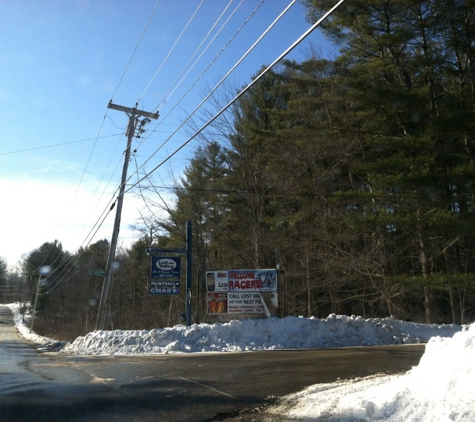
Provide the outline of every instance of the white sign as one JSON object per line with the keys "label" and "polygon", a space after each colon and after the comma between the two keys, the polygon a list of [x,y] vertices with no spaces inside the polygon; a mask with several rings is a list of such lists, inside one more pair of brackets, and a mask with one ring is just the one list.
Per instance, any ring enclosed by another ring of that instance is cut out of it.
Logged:
{"label": "white sign", "polygon": [[256,270],[232,270],[210,271],[206,271],[207,309],[208,314],[219,314],[223,313],[234,314],[263,314],[269,316],[273,315],[278,306],[277,279],[277,271],[274,269],[260,269]]}
{"label": "white sign", "polygon": [[265,314],[266,310],[260,293],[258,292],[251,292],[247,293],[228,293],[228,313],[250,313]]}
{"label": "white sign", "polygon": [[180,271],[181,261],[181,257],[161,257],[151,256],[151,279],[180,279],[181,277]]}

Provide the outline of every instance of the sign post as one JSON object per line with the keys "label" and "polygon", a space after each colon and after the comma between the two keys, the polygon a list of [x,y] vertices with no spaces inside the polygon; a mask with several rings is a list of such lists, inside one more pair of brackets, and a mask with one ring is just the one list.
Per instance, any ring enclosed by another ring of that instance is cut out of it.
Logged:
{"label": "sign post", "polygon": [[192,262],[192,226],[191,221],[187,221],[186,246],[187,265],[186,274],[186,320],[187,326],[191,326],[192,316]]}

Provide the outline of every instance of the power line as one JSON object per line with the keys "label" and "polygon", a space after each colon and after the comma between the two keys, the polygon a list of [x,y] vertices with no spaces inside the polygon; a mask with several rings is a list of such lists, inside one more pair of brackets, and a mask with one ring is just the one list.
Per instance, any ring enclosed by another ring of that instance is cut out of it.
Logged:
{"label": "power line", "polygon": [[204,0],[201,0],[200,4],[198,6],[193,14],[185,26],[175,42],[167,54],[159,67],[147,86],[146,87],[140,96],[138,102],[143,96],[153,81],[161,70],[163,66],[166,62],[178,43],[186,31],[204,2]]}
{"label": "power line", "polygon": [[[177,82],[181,77],[185,71],[188,66],[196,55],[204,43],[223,16],[234,0],[231,0],[218,18],[208,32],[189,60],[183,68],[179,75],[177,76],[162,100],[156,108],[156,109],[160,109],[160,105],[166,103],[168,99],[182,83],[194,67],[199,61],[203,55],[209,48],[216,38],[220,33],[226,25],[242,4],[244,0],[241,0],[237,7],[233,11],[225,22],[221,27],[216,33],[213,38],[203,50],[198,58],[188,70],[185,75],[177,85]],[[200,76],[198,80],[202,77]]]}
{"label": "power line", "polygon": [[[191,118],[201,107],[216,91],[224,82],[229,76],[250,53],[268,33],[296,2],[298,0],[292,0],[291,2],[284,10],[269,26],[264,32],[242,56],[217,84],[195,108],[170,136],[166,139],[144,163],[140,166],[139,170],[166,144]],[[194,134],[190,139],[152,171],[153,172],[165,162],[171,158],[200,133],[220,115],[236,100],[244,93],[244,91],[229,104],[204,127]],[[246,90],[250,88],[253,84],[252,82]],[[284,56],[288,53],[287,51]]]}
{"label": "power line", "polygon": [[[141,35],[128,62],[116,87],[112,96],[113,98],[117,92],[134,57],[143,38],[146,31],[147,30],[156,10],[160,0],[157,0],[142,31]],[[81,184],[93,153],[96,145],[95,143],[92,150],[90,154],[83,173],[79,182],[76,194]],[[97,186],[95,193],[96,193],[103,179],[105,174],[109,168],[115,153],[114,151],[104,172]],[[109,185],[116,170],[117,170],[117,165],[116,168],[112,174],[101,195],[98,201],[104,196],[105,191]],[[106,117],[108,113],[108,109],[107,108],[103,120],[99,129],[98,138],[101,131]],[[115,150],[118,148],[119,143],[118,143]]]}
{"label": "power line", "polygon": [[108,135],[100,137],[91,138],[87,138],[79,140],[72,141],[59,143],[40,146],[24,149],[0,153],[0,156],[15,154],[26,152],[34,151],[35,150],[53,148],[61,146],[74,144],[86,142],[99,139],[103,139],[113,137],[120,136],[123,134],[114,134],[112,135]]}
{"label": "power line", "polygon": [[[224,189],[198,188],[194,187],[192,188],[180,186],[154,186],[155,189],[159,189],[175,191],[201,192],[231,195],[244,195],[274,197],[307,197],[314,198],[318,197],[335,198],[356,198],[360,199],[364,198],[387,199],[395,200],[401,198],[416,198],[420,196],[415,193],[405,192],[399,192],[396,194],[385,193],[377,194],[372,192],[358,191],[345,191],[319,194],[308,192],[290,192],[268,191],[257,192],[240,189]],[[140,187],[141,191],[150,189],[146,187],[144,188]],[[142,198],[146,199],[142,193],[141,193]]]}
{"label": "power line", "polygon": [[[50,293],[63,282],[65,278],[72,270],[80,258],[82,254],[76,254],[75,260],[69,264],[69,267],[62,268],[56,278],[60,278],[56,283],[56,279],[52,280],[50,284],[57,283],[47,291],[39,294],[40,295],[46,295]],[[83,242],[80,247],[87,248],[109,214],[112,210],[112,208],[107,209],[107,206],[100,218],[102,217],[101,221],[98,220],[88,234]],[[57,267],[58,269],[63,262],[70,257],[66,257]],[[90,238],[85,245],[84,245],[89,236]],[[57,271],[55,269],[52,274]],[[97,227],[95,231],[94,230],[95,227]]]}
{"label": "power line", "polygon": [[[258,82],[265,74],[288,54],[311,33],[346,0],[340,0],[316,22],[290,46],[276,59],[266,68],[250,83],[213,117],[204,125],[191,136],[179,147],[150,171],[143,176],[139,181],[129,187],[127,191],[135,187],[136,185],[149,176],[166,162],[170,160],[173,157],[187,145],[197,136],[201,133],[238,100],[242,96]],[[217,86],[200,104],[182,124],[179,128],[184,124],[209,97],[217,88]],[[165,142],[169,140],[178,130],[177,129]],[[144,163],[144,164],[152,158],[158,150]],[[248,51],[249,52],[256,45],[257,41]],[[283,13],[296,1],[294,0]],[[258,41],[263,38],[261,36]],[[242,58],[238,63],[244,59]],[[226,78],[230,72],[225,76]],[[225,79],[223,78],[220,83]],[[237,66],[235,65],[233,69]]]}
{"label": "power line", "polygon": [[[205,69],[196,79],[188,89],[169,111],[162,120],[158,123],[156,127],[165,124],[164,122],[204,76],[216,61],[224,52],[231,43],[261,7],[265,0],[262,0],[238,29],[214,58],[209,63]],[[168,99],[183,82],[190,72],[200,59],[204,53],[214,41],[216,37],[221,31],[243,2],[239,3],[239,4],[231,14],[227,21],[223,24],[214,38],[210,42],[200,56],[193,65],[174,88],[171,92],[171,87],[165,95],[163,99],[155,109],[160,109],[160,105],[168,100]],[[172,135],[164,142],[160,146],[137,170],[141,169],[170,139],[172,137],[180,130],[183,125],[182,123]],[[155,128],[152,132],[156,132]],[[149,139],[150,135],[146,138]],[[176,79],[173,84],[175,84]]]}
{"label": "power line", "polygon": [[118,83],[118,84],[112,96],[113,99],[118,90],[133,59],[135,55],[146,31],[149,25],[157,7],[160,1],[161,0],[157,0],[153,9],[143,30],[140,37],[130,58]]}
{"label": "power line", "polygon": [[[72,270],[79,259],[81,255],[76,253],[76,259],[68,264],[70,266],[61,267],[64,262],[69,259],[69,256],[65,256],[64,258],[48,276],[48,278],[50,277],[58,271],[60,272],[56,276],[56,278],[52,280],[50,284],[57,283],[51,288],[47,292],[39,293],[39,295],[44,295],[48,294],[58,286]],[[83,248],[87,248],[94,238],[98,231],[113,208],[114,207],[110,205],[115,203],[116,193],[114,194],[105,207],[102,213],[85,238],[78,249]],[[51,248],[48,253],[48,255],[51,251]],[[57,282],[56,281],[59,278]]]}
{"label": "power line", "polygon": [[[156,126],[157,127],[166,124],[164,122],[204,76],[207,72],[240,32],[241,32],[244,27],[260,8],[265,1],[266,0],[262,0],[259,4],[252,12],[217,55],[210,61],[204,71],[201,73],[187,90]],[[166,103],[168,100],[183,82],[204,54],[209,48],[226,25],[242,4],[243,0],[240,2],[220,28],[215,35],[192,65],[178,83],[177,82],[191,60],[190,60],[172,84],[162,100],[154,110],[159,110],[161,105]],[[176,130],[154,153],[152,156],[156,154],[164,145],[176,132]],[[146,163],[145,161],[137,170],[143,167]],[[150,134],[145,138],[150,140]],[[154,128],[151,133],[158,131]],[[177,131],[183,126],[179,125]],[[194,55],[195,55],[198,50],[197,49]]]}

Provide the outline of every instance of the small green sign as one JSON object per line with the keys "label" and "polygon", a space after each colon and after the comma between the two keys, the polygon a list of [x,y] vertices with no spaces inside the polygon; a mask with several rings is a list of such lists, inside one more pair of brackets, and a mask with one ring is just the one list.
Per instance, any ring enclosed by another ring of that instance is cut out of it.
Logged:
{"label": "small green sign", "polygon": [[88,275],[97,276],[105,276],[106,272],[106,271],[99,269],[89,269],[88,271]]}

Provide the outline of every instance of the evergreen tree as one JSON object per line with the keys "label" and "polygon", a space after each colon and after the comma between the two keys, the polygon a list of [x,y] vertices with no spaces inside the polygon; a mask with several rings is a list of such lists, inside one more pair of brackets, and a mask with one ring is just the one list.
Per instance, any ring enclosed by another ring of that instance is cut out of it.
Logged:
{"label": "evergreen tree", "polygon": [[[463,40],[471,39],[474,24],[466,20],[471,14],[467,8],[468,2],[434,2],[410,1],[396,1],[346,2],[345,7],[338,9],[325,28],[327,35],[333,39],[344,40],[339,61],[347,64],[346,81],[348,96],[356,106],[358,128],[364,135],[365,161],[356,164],[355,170],[364,182],[358,201],[359,211],[369,218],[380,247],[383,284],[387,283],[389,273],[387,253],[391,247],[382,241],[381,233],[389,229],[413,244],[408,275],[419,278],[424,292],[425,322],[434,322],[436,305],[433,289],[437,287],[438,273],[446,274],[446,268],[436,263],[448,250],[461,240],[460,227],[472,228],[473,216],[470,207],[474,166],[471,157],[471,129],[461,122],[460,116],[473,113],[473,101],[467,104],[466,94],[463,100],[456,82],[466,69],[459,58],[472,56],[473,48],[467,44],[455,42],[454,34],[458,33]],[[306,1],[310,18],[327,6],[327,2]],[[398,275],[403,271],[402,265],[391,265]]]}

